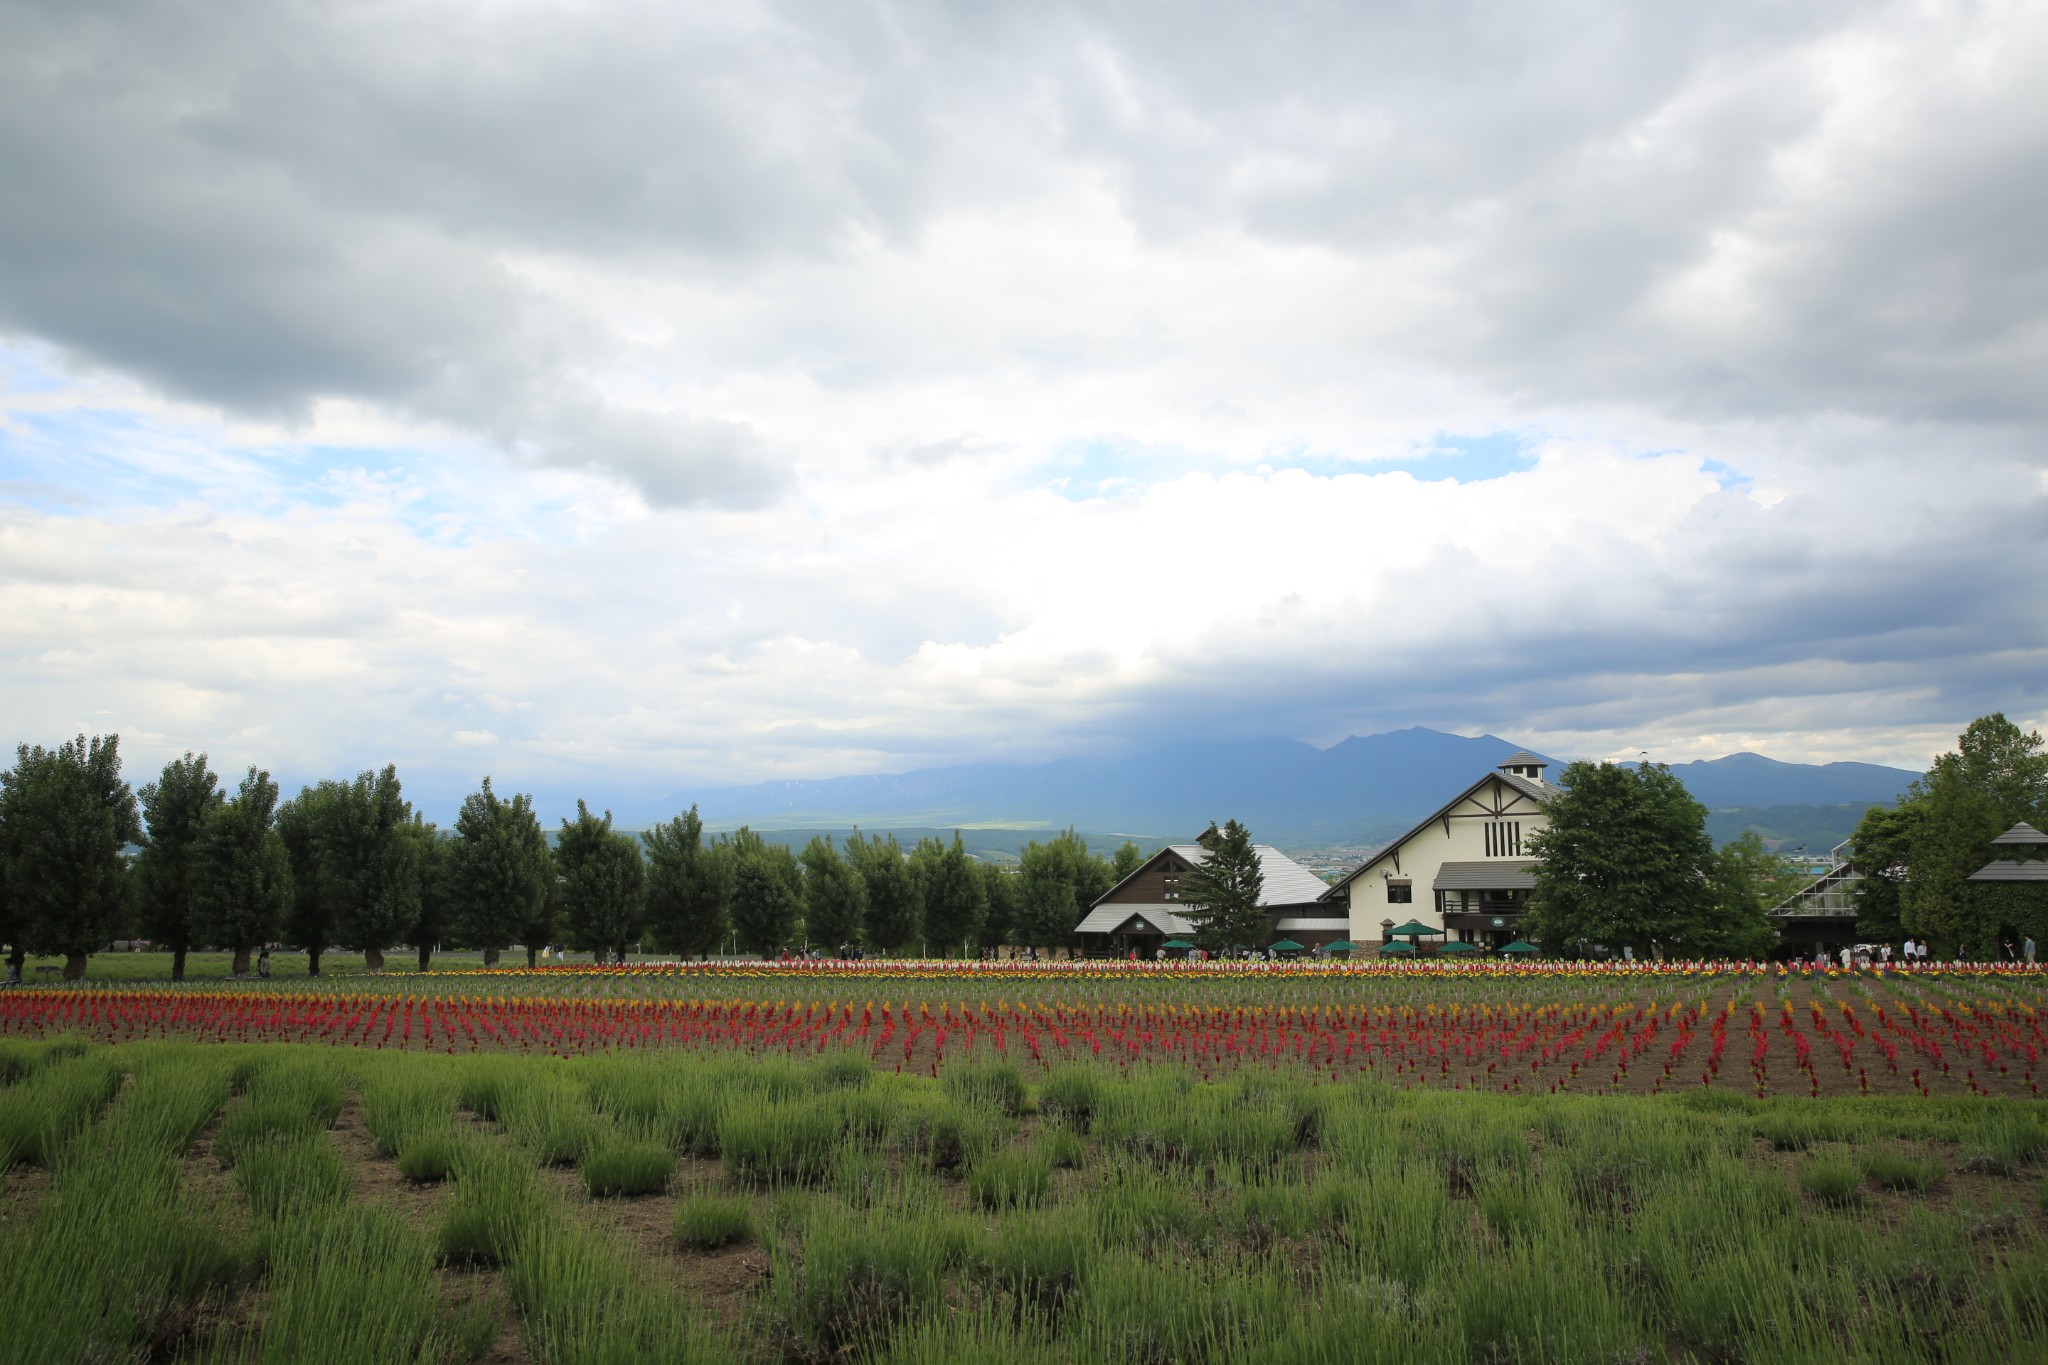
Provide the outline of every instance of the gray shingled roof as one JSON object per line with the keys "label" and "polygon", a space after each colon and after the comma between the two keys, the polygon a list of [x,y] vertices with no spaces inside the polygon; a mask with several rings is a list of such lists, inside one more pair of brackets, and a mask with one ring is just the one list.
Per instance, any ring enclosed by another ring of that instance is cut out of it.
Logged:
{"label": "gray shingled roof", "polygon": [[1435,890],[1528,890],[1534,888],[1536,859],[1518,860],[1491,860],[1446,862],[1441,865],[1433,885]]}
{"label": "gray shingled roof", "polygon": [[2023,821],[1991,841],[1992,845],[2048,845],[2048,835]]}
{"label": "gray shingled roof", "polygon": [[1166,904],[1098,903],[1075,928],[1078,933],[1110,933],[1135,916],[1143,917],[1150,926],[1172,935],[1182,935],[1196,932],[1196,927]]}
{"label": "gray shingled roof", "polygon": [[2040,883],[2048,884],[2048,861],[2030,861],[1998,860],[1988,864],[1966,879],[1972,882]]}
{"label": "gray shingled roof", "polygon": [[[1309,903],[1318,900],[1329,885],[1314,873],[1271,846],[1255,844],[1254,849],[1260,861],[1262,888],[1259,904],[1263,907]],[[1173,851],[1192,865],[1206,861],[1208,851],[1198,844],[1169,846]]]}
{"label": "gray shingled roof", "polygon": [[1549,766],[1548,761],[1526,750],[1519,750],[1501,763],[1498,767],[1530,766],[1545,767]]}

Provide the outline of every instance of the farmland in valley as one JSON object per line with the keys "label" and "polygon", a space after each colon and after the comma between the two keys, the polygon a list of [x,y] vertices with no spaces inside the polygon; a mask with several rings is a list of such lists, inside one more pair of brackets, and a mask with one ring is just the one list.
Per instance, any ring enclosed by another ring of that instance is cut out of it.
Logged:
{"label": "farmland in valley", "polygon": [[1500,1360],[2019,1360],[2048,1355],[2048,1265],[2043,1174],[2048,1122],[2035,1098],[2047,995],[2037,974],[1991,968],[1809,977],[1768,969],[864,965],[432,974],[265,983],[20,988],[0,994],[0,1291],[13,1306],[0,1360]]}

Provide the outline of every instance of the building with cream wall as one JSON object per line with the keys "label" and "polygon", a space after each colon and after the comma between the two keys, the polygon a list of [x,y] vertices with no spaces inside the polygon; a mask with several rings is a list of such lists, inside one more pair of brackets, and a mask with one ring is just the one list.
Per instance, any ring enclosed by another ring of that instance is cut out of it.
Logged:
{"label": "building with cream wall", "polygon": [[1323,900],[1348,915],[1350,939],[1361,948],[1383,942],[1387,928],[1413,920],[1443,932],[1446,938],[1497,947],[1515,940],[1534,880],[1534,859],[1529,852],[1529,839],[1548,824],[1544,809],[1559,790],[1544,780],[1547,762],[1525,751],[1518,752],[1396,840],[1371,853],[1367,860],[1324,894]]}

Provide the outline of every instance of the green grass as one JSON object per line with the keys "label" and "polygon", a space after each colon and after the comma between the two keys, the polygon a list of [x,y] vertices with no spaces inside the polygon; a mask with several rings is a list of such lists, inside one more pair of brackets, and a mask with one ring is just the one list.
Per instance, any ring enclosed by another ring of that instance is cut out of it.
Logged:
{"label": "green grass", "polygon": [[637,1196],[661,1193],[675,1170],[675,1157],[667,1147],[652,1142],[614,1139],[595,1146],[582,1158],[581,1173],[587,1190],[592,1197]]}
{"label": "green grass", "polygon": [[754,1240],[753,1214],[744,1200],[707,1193],[698,1193],[679,1201],[674,1221],[674,1237],[683,1246],[702,1251],[715,1250],[726,1246]]}
{"label": "green grass", "polygon": [[1921,1192],[1932,1189],[1941,1183],[1946,1173],[1942,1163],[1931,1158],[1915,1156],[1897,1149],[1886,1149],[1863,1154],[1861,1159],[1863,1174],[1871,1183],[1885,1189],[1906,1192]]}
{"label": "green grass", "polygon": [[[697,1057],[664,1048],[585,1061],[151,1043],[19,1050],[0,1115],[28,1096],[67,1097],[64,1122],[31,1124],[48,1171],[15,1172],[27,1192],[0,1226],[0,1302],[26,1306],[0,1335],[0,1361],[456,1361],[475,1357],[513,1325],[536,1361],[720,1360],[1292,1362],[2014,1360],[2048,1358],[2048,1223],[2037,1110],[2005,1101],[1529,1096],[1451,1093],[1254,1070],[1206,1084],[1171,1068],[1064,1068],[1018,1099],[1000,1062],[953,1083],[815,1059]],[[448,1184],[436,1223],[414,1226],[354,1191],[377,1188],[352,1161]],[[726,1263],[680,1265],[627,1233],[648,1216],[667,1219],[679,1250],[747,1249]],[[327,1127],[357,1097],[376,1151],[348,1145]],[[234,1173],[223,1183],[188,1155],[218,1114],[212,1142]],[[629,1213],[587,1199],[654,1193],[681,1185],[677,1198]],[[709,1148],[720,1157],[676,1180],[679,1158]],[[1947,1177],[1979,1155],[2009,1174]],[[441,1298],[443,1285],[492,1286],[473,1301]],[[544,1167],[567,1151],[585,1188]]]}

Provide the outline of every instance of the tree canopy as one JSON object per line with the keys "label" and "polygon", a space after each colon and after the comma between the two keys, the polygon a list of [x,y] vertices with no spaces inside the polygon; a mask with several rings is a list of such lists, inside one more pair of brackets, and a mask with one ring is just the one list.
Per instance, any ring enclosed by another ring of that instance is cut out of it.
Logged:
{"label": "tree canopy", "polygon": [[918,877],[923,908],[924,939],[930,951],[945,957],[957,949],[964,953],[968,944],[976,938],[986,903],[986,892],[957,830],[949,846],[934,839],[921,840],[912,860]]}
{"label": "tree canopy", "polygon": [[662,950],[683,955],[708,955],[722,945],[729,928],[730,868],[703,839],[703,825],[695,804],[685,813],[640,834],[647,860],[647,910],[649,927]]}
{"label": "tree canopy", "polygon": [[1547,826],[1532,837],[1528,848],[1538,860],[1523,933],[1553,952],[1571,954],[1602,946],[1645,954],[1657,949],[1675,953],[1705,952],[1718,934],[1712,876],[1716,854],[1705,828],[1706,811],[1664,764],[1647,763],[1635,768],[1581,761],[1568,766],[1546,810]]}
{"label": "tree canopy", "polygon": [[1990,841],[2021,820],[2048,828],[2048,755],[2039,732],[2024,732],[1999,712],[1975,719],[1959,737],[1956,750],[1937,756],[1927,773],[1907,789],[1894,816],[1867,815],[1859,829],[1855,857],[1865,874],[1860,904],[1889,910],[1892,888],[1873,885],[1872,865],[1885,863],[1884,879],[1896,890],[1899,927],[1907,934],[1925,939],[1939,955],[1998,956],[2000,932],[2048,933],[2048,907],[2036,888],[1971,884],[1970,876],[2001,855]]}
{"label": "tree canopy", "polygon": [[120,773],[119,736],[80,736],[53,749],[22,744],[13,767],[0,774],[0,864],[4,864],[13,969],[18,975],[25,953],[64,956],[66,980],[83,977],[88,955],[105,947],[118,931],[129,910],[127,868],[121,849],[142,834],[135,797]]}
{"label": "tree canopy", "polygon": [[816,835],[807,843],[800,857],[804,871],[805,931],[812,946],[838,955],[861,942],[867,902],[863,879],[847,858],[841,856],[829,835]]}
{"label": "tree canopy", "polygon": [[592,952],[601,960],[622,960],[644,931],[646,902],[644,892],[645,870],[636,839],[614,831],[611,811],[596,817],[580,799],[575,820],[562,820],[555,854],[561,880],[564,914],[572,947]]}
{"label": "tree canopy", "polygon": [[135,862],[139,926],[145,937],[172,951],[172,980],[184,980],[188,950],[194,942],[194,851],[207,815],[224,801],[217,775],[209,769],[207,755],[187,753],[166,763],[158,780],[141,786],[138,795],[143,826],[142,849]]}
{"label": "tree canopy", "polygon": [[530,796],[518,793],[508,800],[498,798],[487,775],[478,790],[466,797],[454,825],[454,836],[447,851],[447,882],[452,922],[467,944],[483,949],[485,966],[496,965],[503,949],[523,940],[542,913],[554,874],[552,856]]}
{"label": "tree canopy", "polygon": [[863,935],[867,944],[886,952],[897,952],[917,940],[921,929],[923,906],[918,882],[893,834],[870,839],[857,832],[847,842],[847,857],[861,875],[866,903]]}
{"label": "tree canopy", "polygon": [[194,854],[194,926],[201,939],[234,953],[232,971],[241,976],[249,971],[251,951],[279,936],[292,896],[290,857],[275,825],[279,789],[268,773],[251,766],[233,798],[209,809]]}
{"label": "tree canopy", "polygon": [[1215,953],[1234,947],[1259,947],[1267,941],[1267,916],[1260,904],[1263,888],[1263,872],[1248,828],[1233,818],[1219,829],[1213,822],[1198,840],[1206,854],[1180,877],[1181,915],[1195,925],[1197,945]]}

